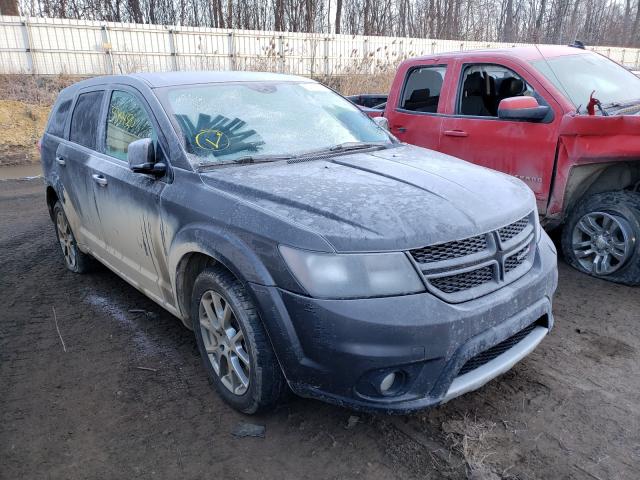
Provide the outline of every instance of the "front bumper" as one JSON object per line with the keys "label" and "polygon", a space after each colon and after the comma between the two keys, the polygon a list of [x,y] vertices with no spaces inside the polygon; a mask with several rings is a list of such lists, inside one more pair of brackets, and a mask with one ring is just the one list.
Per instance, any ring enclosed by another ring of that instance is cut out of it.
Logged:
{"label": "front bumper", "polygon": [[[439,404],[482,385],[507,370],[534,349],[553,325],[552,297],[557,285],[556,251],[550,239],[543,233],[530,271],[517,280],[492,293],[468,302],[450,304],[428,293],[394,297],[346,300],[323,300],[310,298],[272,287],[250,284],[253,293],[282,369],[292,390],[299,395],[314,398],[357,409],[403,413]],[[487,363],[463,375],[457,374],[469,359],[508,339],[533,323],[537,326],[516,345]],[[391,372],[398,372],[401,382],[390,394],[382,395],[377,387],[381,378]]]}

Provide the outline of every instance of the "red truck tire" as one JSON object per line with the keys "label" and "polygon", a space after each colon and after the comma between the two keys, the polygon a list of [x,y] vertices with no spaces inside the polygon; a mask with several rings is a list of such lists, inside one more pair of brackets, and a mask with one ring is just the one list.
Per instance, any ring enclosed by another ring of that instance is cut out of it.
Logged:
{"label": "red truck tire", "polygon": [[640,193],[629,191],[615,191],[591,195],[578,202],[571,211],[562,231],[561,244],[566,261],[575,268],[592,276],[628,285],[640,285]]}

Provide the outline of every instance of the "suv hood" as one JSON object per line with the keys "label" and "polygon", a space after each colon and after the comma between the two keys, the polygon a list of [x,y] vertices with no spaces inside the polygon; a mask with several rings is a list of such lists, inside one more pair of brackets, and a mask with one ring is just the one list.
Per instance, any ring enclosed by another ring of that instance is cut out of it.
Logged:
{"label": "suv hood", "polygon": [[[534,195],[524,183],[517,179],[443,154],[413,146],[403,146],[367,153],[353,153],[322,160],[312,160],[290,164],[283,162],[227,167],[200,174],[206,185],[250,203],[296,226],[320,235],[339,252],[404,250],[464,238],[495,229],[520,219],[535,208]],[[275,239],[285,244],[288,239]]]}

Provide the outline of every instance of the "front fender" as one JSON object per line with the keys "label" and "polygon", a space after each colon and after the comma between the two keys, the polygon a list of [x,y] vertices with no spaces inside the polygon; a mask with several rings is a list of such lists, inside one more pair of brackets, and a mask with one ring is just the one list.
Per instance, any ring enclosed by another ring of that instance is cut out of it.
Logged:
{"label": "front fender", "polygon": [[179,298],[178,279],[178,271],[181,260],[187,255],[195,253],[207,255],[223,265],[230,271],[244,284],[249,282],[267,286],[275,286],[275,281],[261,258],[256,254],[256,250],[265,250],[266,246],[262,245],[258,248],[250,246],[247,242],[227,229],[204,223],[194,223],[186,226],[179,230],[172,240],[168,257],[168,265],[171,278],[170,279],[175,298],[175,302],[184,318],[187,315]]}

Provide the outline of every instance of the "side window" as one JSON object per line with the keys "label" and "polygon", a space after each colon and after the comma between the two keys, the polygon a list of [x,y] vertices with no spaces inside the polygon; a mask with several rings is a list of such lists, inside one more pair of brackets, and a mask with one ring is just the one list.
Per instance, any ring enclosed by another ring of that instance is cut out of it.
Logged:
{"label": "side window", "polygon": [[103,99],[104,91],[96,91],[79,95],[72,115],[69,139],[71,141],[95,150],[97,145],[97,134],[100,112],[100,107]]}
{"label": "side window", "polygon": [[64,130],[68,113],[70,109],[72,103],[72,99],[69,99],[61,103],[60,103],[52,114],[47,127],[47,133],[60,137],[64,136]]}
{"label": "side window", "polygon": [[498,106],[501,100],[505,98],[521,96],[536,96],[533,88],[529,85],[516,73],[508,68],[497,65],[485,64],[467,65],[463,71],[461,95],[458,105],[457,113],[461,115],[497,117]]}
{"label": "side window", "polygon": [[121,91],[114,91],[111,96],[106,127],[106,134],[105,153],[126,162],[129,143],[144,138],[156,138],[149,117],[140,102],[131,94]]}
{"label": "side window", "polygon": [[411,111],[421,112],[436,113],[438,109],[438,105],[446,71],[446,66],[433,66],[431,67],[421,67],[411,70],[406,80],[400,104],[400,108]]}

